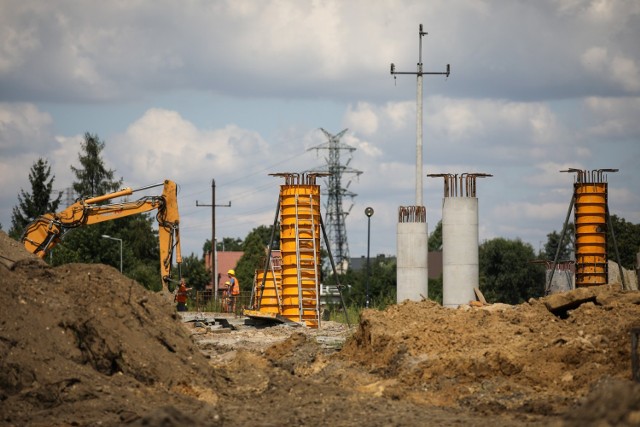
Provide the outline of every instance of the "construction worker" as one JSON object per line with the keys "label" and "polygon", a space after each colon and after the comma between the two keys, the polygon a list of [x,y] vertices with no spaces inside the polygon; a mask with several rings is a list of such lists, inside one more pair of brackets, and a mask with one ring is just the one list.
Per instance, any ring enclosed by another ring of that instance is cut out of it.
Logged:
{"label": "construction worker", "polygon": [[230,282],[226,280],[225,285],[225,286],[222,290],[222,311],[226,313],[230,313]]}
{"label": "construction worker", "polygon": [[177,301],[177,311],[182,312],[187,311],[187,305],[186,305],[188,297],[188,292],[193,288],[187,288],[186,284],[185,279],[181,279],[179,288],[174,298],[174,301]]}
{"label": "construction worker", "polygon": [[231,308],[232,312],[236,313],[236,307],[238,298],[240,294],[240,287],[238,279],[235,276],[235,272],[233,269],[229,269],[227,274],[228,274],[230,286],[230,292]]}

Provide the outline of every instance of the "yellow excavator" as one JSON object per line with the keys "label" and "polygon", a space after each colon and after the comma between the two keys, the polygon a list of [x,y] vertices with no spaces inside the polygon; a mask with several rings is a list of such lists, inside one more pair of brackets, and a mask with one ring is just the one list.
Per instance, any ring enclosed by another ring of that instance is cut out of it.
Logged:
{"label": "yellow excavator", "polygon": [[[151,185],[134,190],[128,187],[118,191],[104,195],[90,198],[79,199],[60,213],[47,213],[38,217],[34,221],[27,225],[21,239],[28,251],[37,255],[42,258],[60,242],[66,232],[74,228],[156,210],[159,229],[160,267],[163,291],[173,292],[175,287],[171,282],[178,282],[181,276],[181,265],[182,261],[180,245],[179,228],[179,218],[177,198],[177,186],[174,181],[166,180],[162,183]],[[159,186],[164,186],[162,196],[147,196],[135,201],[127,201],[109,204],[99,204],[105,201],[120,197],[128,196],[136,192]],[[171,270],[174,251],[178,272],[178,280],[171,279]]]}

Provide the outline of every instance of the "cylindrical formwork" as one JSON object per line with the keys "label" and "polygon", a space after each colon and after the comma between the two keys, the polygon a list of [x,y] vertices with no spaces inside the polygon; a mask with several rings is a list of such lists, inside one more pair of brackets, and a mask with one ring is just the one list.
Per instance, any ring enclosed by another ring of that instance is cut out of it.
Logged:
{"label": "cylindrical formwork", "polygon": [[462,304],[467,304],[471,301],[476,299],[474,289],[479,287],[478,234],[478,199],[474,197],[445,197],[443,201],[442,224],[443,258],[443,307],[457,307]]}
{"label": "cylindrical formwork", "polygon": [[310,327],[319,327],[319,303],[320,232],[320,189],[318,185],[282,185],[280,194],[281,200],[281,229],[282,279],[282,314],[285,318],[298,322],[303,322]]}
{"label": "cylindrical formwork", "polygon": [[576,287],[603,285],[607,283],[608,272],[607,259],[607,226],[606,222],[607,206],[607,182],[590,183],[578,182],[574,184],[575,208],[575,226],[576,230],[575,241],[575,283]]}
{"label": "cylindrical formwork", "polygon": [[280,304],[278,299],[278,295],[282,295],[281,278],[281,270],[267,271],[264,290],[261,291],[262,282],[265,278],[264,270],[256,270],[255,293],[255,298],[254,307],[260,307],[259,312],[273,313],[280,314]]}
{"label": "cylindrical formwork", "polygon": [[[424,207],[401,207],[399,221],[397,225],[397,303],[405,300],[418,301],[428,297],[428,228],[426,220],[426,211]],[[419,214],[405,215],[407,209],[411,210],[414,208],[418,208]]]}

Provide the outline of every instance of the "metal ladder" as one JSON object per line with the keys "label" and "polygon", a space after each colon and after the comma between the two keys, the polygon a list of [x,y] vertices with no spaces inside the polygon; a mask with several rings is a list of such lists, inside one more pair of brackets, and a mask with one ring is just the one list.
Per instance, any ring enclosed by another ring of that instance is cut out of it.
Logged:
{"label": "metal ladder", "polygon": [[[295,201],[295,213],[296,217],[295,226],[298,291],[299,321],[304,322],[309,326],[320,327],[319,283],[317,257],[316,232],[316,226],[313,211],[313,196],[309,194],[308,204],[304,203],[300,204],[300,195],[296,194]],[[307,235],[311,237],[301,237],[301,235]],[[301,216],[304,222],[301,226]]]}
{"label": "metal ladder", "polygon": [[282,296],[279,290],[279,286],[281,287],[282,282],[281,273],[281,267],[278,267],[278,270],[280,270],[280,280],[277,279],[275,266],[271,260],[270,265],[270,270],[272,274],[273,279],[273,283],[277,301],[278,308],[278,312],[281,313],[283,308],[282,303]]}

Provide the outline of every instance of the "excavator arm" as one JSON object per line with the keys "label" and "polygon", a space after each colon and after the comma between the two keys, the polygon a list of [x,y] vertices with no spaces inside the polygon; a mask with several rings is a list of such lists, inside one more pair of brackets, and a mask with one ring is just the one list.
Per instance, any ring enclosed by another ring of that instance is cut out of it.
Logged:
{"label": "excavator arm", "polygon": [[[134,190],[130,188],[125,188],[116,192],[96,197],[78,200],[60,213],[47,213],[39,217],[25,227],[22,239],[26,249],[42,258],[58,244],[69,230],[75,228],[151,211],[157,210],[156,218],[159,225],[160,259],[160,267],[163,289],[172,291],[171,269],[174,251],[180,277],[182,260],[180,247],[179,226],[179,216],[177,200],[177,185],[172,181],[166,179],[163,183],[149,186]],[[147,196],[135,201],[109,204],[98,204],[105,201],[130,195],[135,192],[162,185],[164,189],[161,196]]]}

